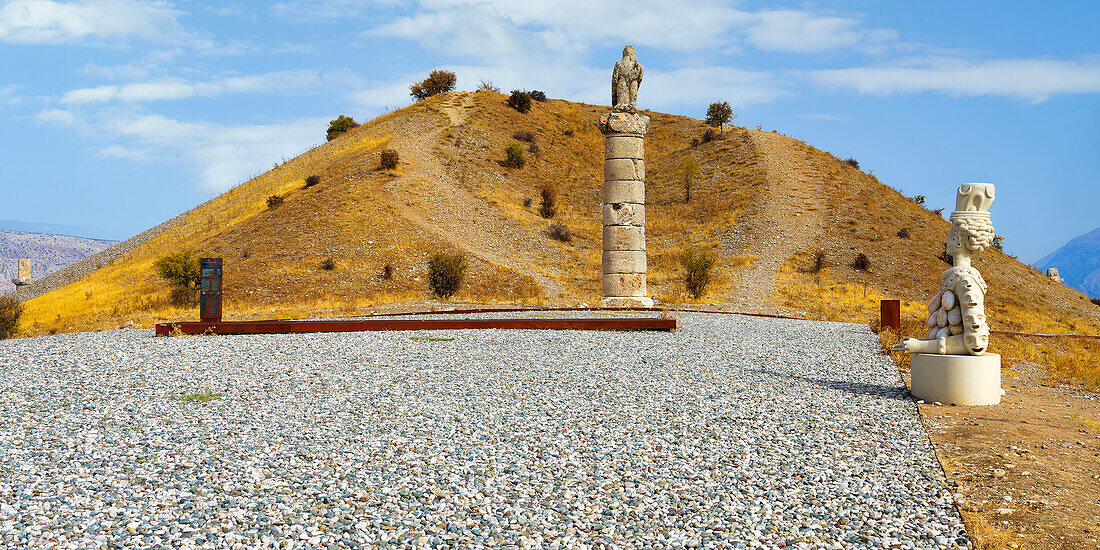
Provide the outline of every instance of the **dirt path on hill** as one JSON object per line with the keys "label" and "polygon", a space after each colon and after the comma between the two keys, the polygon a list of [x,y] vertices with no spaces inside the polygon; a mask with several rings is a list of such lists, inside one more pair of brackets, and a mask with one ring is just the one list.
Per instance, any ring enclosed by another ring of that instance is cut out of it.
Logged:
{"label": "dirt path on hill", "polygon": [[773,298],[780,266],[815,237],[823,221],[824,200],[821,177],[813,172],[812,165],[802,161],[809,153],[795,140],[775,133],[756,131],[749,131],[754,145],[763,156],[767,172],[767,187],[762,198],[759,215],[751,222],[749,242],[755,243],[756,248],[744,251],[757,256],[754,262],[739,273],[738,287],[734,295],[726,297],[735,310],[759,313],[792,313],[779,306]]}
{"label": "dirt path on hill", "polygon": [[[560,283],[532,267],[536,265],[552,265],[536,253],[545,247],[539,244],[541,238],[497,213],[494,208],[465,189],[459,180],[465,176],[449,171],[440,160],[436,148],[446,127],[412,128],[405,136],[397,137],[391,142],[403,158],[411,159],[409,172],[387,186],[389,203],[399,214],[468,253],[531,277],[551,302],[560,298],[563,290]],[[467,111],[475,104],[472,94],[453,94],[450,103],[441,106],[453,127],[465,123]]]}

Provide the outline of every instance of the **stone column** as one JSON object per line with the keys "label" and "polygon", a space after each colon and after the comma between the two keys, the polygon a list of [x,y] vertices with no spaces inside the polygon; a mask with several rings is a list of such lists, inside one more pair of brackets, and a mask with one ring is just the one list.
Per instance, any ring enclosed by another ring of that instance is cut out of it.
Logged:
{"label": "stone column", "polygon": [[627,112],[614,112],[602,116],[598,124],[605,137],[605,151],[603,208],[602,307],[653,307],[653,300],[647,296],[646,281],[644,136],[648,130],[649,117]]}
{"label": "stone column", "polygon": [[23,300],[21,289],[25,286],[30,284],[32,275],[31,272],[31,259],[18,259],[17,266],[17,277],[11,280],[15,285],[14,297],[18,300]]}

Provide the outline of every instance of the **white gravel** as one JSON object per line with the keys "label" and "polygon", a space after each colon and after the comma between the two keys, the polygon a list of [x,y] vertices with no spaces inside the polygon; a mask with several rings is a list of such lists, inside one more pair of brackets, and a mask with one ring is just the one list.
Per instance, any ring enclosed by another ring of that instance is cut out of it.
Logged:
{"label": "white gravel", "polygon": [[[874,335],[857,325],[686,313],[675,333],[542,331],[453,331],[154,338],[148,329],[63,335],[0,342],[0,547],[304,547],[781,548],[948,548],[970,544],[898,371],[877,349]],[[206,402],[178,399],[203,392],[221,394]],[[419,340],[412,336],[455,338],[451,341]]]}

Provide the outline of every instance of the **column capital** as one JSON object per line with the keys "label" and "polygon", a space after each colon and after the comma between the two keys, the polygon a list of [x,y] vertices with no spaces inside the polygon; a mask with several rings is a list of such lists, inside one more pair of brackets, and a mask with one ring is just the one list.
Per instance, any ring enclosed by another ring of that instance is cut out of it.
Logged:
{"label": "column capital", "polygon": [[598,125],[601,131],[605,134],[612,134],[616,133],[627,134],[631,134],[640,136],[647,133],[650,117],[638,114],[625,112],[615,112],[605,114],[600,117]]}

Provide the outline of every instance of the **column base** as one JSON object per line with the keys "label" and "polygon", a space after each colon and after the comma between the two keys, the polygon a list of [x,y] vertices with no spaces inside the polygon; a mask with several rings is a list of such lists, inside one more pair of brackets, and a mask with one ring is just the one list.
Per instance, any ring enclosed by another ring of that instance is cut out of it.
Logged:
{"label": "column base", "polygon": [[655,305],[653,299],[648,297],[603,297],[600,303],[601,307],[620,308],[651,308]]}
{"label": "column base", "polygon": [[929,402],[939,402],[944,404],[969,405],[995,405],[1001,402],[1001,358],[999,354],[989,353],[981,356],[924,354],[911,354],[911,392],[914,397]]}

